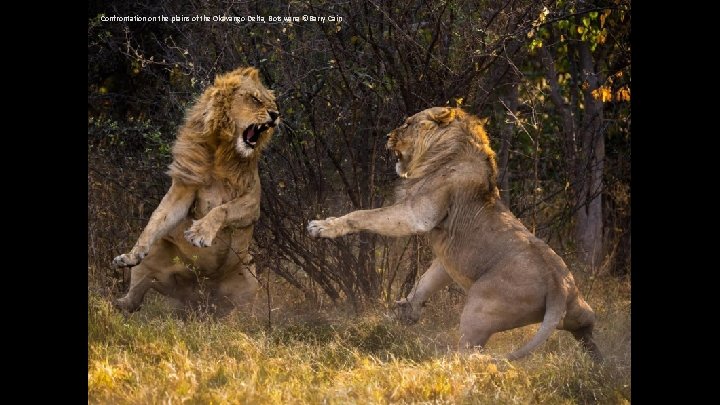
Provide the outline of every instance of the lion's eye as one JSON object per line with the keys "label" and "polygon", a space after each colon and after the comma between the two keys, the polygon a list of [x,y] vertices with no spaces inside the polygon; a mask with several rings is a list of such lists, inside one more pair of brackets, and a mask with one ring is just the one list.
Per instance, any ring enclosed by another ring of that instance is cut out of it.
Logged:
{"label": "lion's eye", "polygon": [[254,102],[259,105],[261,104],[261,103],[260,99],[256,96],[255,95],[251,95],[251,97],[253,101]]}

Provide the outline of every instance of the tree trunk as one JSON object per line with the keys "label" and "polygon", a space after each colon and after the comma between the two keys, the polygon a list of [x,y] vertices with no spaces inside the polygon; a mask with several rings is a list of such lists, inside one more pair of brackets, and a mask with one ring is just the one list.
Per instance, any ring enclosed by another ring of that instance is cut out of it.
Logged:
{"label": "tree trunk", "polygon": [[581,129],[583,164],[579,169],[577,178],[580,179],[580,207],[576,214],[576,227],[575,232],[581,260],[595,269],[601,264],[600,260],[604,255],[603,246],[602,185],[605,152],[604,135],[602,130],[603,110],[602,100],[593,95],[593,91],[599,88],[600,84],[588,43],[583,41],[579,46],[580,65],[585,82],[583,88],[585,110],[583,115]]}
{"label": "tree trunk", "polygon": [[[591,52],[586,42],[580,42],[577,46],[577,52],[571,50],[568,55],[571,64],[575,60],[580,67],[579,77],[574,77],[573,82],[583,87],[583,97],[584,111],[578,105],[566,103],[562,96],[553,57],[546,47],[540,49],[541,60],[546,70],[546,76],[550,90],[550,97],[560,115],[567,167],[576,205],[574,234],[578,249],[578,258],[587,265],[594,267],[599,266],[604,251],[603,244],[602,187],[604,159],[605,155],[604,138],[602,131],[603,109],[602,100],[598,100],[593,94],[600,84]],[[580,124],[575,121],[582,112],[582,118]]]}
{"label": "tree trunk", "polygon": [[[515,129],[515,125],[506,121],[501,123],[499,133],[501,142],[498,155],[498,183],[500,190],[501,198],[506,206],[510,208],[510,190],[509,183],[510,179],[509,164],[509,153],[513,134]],[[500,116],[508,116],[513,115],[517,116],[518,102],[518,97],[517,84],[512,84],[508,91],[501,99],[504,105],[503,110]]]}

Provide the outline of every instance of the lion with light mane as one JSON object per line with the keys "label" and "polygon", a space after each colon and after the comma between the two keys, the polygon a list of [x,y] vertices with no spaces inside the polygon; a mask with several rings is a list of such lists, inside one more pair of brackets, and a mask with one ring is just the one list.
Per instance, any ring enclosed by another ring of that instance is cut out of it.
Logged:
{"label": "lion with light mane", "polygon": [[223,317],[235,308],[252,306],[258,287],[251,256],[248,251],[255,222],[259,219],[261,190],[258,172],[258,160],[280,120],[274,94],[261,83],[257,69],[251,67],[239,69],[217,76],[213,85],[206,89],[187,114],[172,150],[173,160],[168,170],[173,182],[130,252],[116,257],[113,262],[117,267],[132,267],[128,294],[116,301],[116,306],[131,313],[139,308],[147,291],[152,288],[174,300],[179,308],[192,307],[209,298],[200,294],[201,289],[207,291],[216,315]]}
{"label": "lion with light mane", "polygon": [[398,237],[416,234],[428,234],[435,258],[429,269],[422,276],[413,292],[398,302],[400,318],[411,324],[418,321],[423,305],[432,294],[454,281],[466,291],[467,299],[461,315],[459,349],[466,350],[484,346],[492,334],[534,323],[542,322],[535,336],[521,348],[507,355],[510,360],[525,356],[546,340],[556,328],[571,331],[595,361],[602,358],[592,336],[595,316],[589,305],[583,300],[565,263],[547,244],[532,234],[501,202],[496,184],[497,170],[494,155],[480,119],[456,108],[435,107],[416,113],[388,135],[387,147],[397,157],[396,170],[402,179],[397,191],[397,200],[394,205],[372,210],[359,210],[338,218],[311,221],[308,226],[308,233],[314,237],[335,238],[347,234],[364,231]]}

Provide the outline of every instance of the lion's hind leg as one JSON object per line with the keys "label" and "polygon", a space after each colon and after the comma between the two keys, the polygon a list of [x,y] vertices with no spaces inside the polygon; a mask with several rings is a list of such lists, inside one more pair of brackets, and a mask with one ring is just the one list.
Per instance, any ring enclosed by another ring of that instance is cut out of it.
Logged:
{"label": "lion's hind leg", "polygon": [[458,350],[462,352],[467,352],[476,349],[483,348],[491,336],[496,331],[492,324],[492,321],[482,316],[482,312],[478,313],[477,308],[472,308],[475,307],[466,305],[462,313],[460,321],[460,332],[461,336],[458,346]]}
{"label": "lion's hind leg", "polygon": [[467,300],[462,312],[460,322],[460,328],[461,336],[458,350],[465,351],[484,346],[488,339],[495,333],[542,321],[545,307],[545,296],[535,291],[528,285],[520,285],[513,283],[512,273],[502,272],[497,272],[475,282],[467,291]]}
{"label": "lion's hind leg", "polygon": [[497,317],[493,310],[495,305],[492,295],[488,293],[487,288],[482,281],[478,281],[467,291],[467,300],[461,314],[460,321],[460,338],[458,347],[458,351],[465,352],[484,347],[492,334],[504,330],[499,324],[503,321]]}
{"label": "lion's hind leg", "polygon": [[114,301],[114,305],[120,310],[131,313],[137,311],[140,307],[148,290],[152,286],[154,275],[158,272],[143,262],[130,269],[130,285],[129,290],[126,295]]}
{"label": "lion's hind leg", "polygon": [[237,263],[232,271],[228,271],[218,285],[215,294],[215,305],[216,307],[215,316],[219,318],[227,316],[235,309],[251,313],[254,307],[259,286],[258,280],[257,282],[255,265],[251,264]]}
{"label": "lion's hind leg", "polygon": [[163,240],[158,241],[145,259],[137,265],[130,269],[130,286],[126,295],[114,301],[115,306],[122,310],[130,313],[137,311],[140,307],[148,290],[152,288],[164,295],[175,296],[178,289],[177,281],[175,276],[176,272],[183,269],[182,264],[177,262],[174,258],[177,252],[169,242]]}
{"label": "lion's hind leg", "polygon": [[598,347],[593,338],[593,332],[595,320],[595,313],[591,308],[582,298],[578,296],[569,303],[566,315],[562,323],[558,328],[564,330],[570,331],[595,362],[602,362],[602,356]]}

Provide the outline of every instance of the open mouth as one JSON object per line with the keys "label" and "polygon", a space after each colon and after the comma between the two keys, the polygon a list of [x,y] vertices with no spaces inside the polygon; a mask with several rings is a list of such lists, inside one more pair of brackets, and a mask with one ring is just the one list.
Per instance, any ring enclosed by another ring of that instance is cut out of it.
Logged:
{"label": "open mouth", "polygon": [[243,132],[243,140],[248,147],[253,148],[256,146],[261,134],[270,128],[275,126],[273,121],[261,124],[253,124],[247,127]]}

